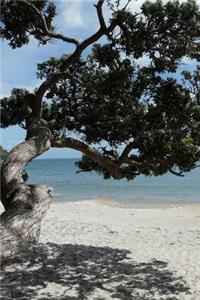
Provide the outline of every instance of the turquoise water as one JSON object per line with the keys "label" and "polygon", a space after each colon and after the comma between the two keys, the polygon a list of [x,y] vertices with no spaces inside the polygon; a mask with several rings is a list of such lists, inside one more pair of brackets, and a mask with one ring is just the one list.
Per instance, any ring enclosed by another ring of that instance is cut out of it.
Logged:
{"label": "turquoise water", "polygon": [[200,203],[200,168],[195,169],[183,177],[179,177],[169,174],[157,177],[150,177],[138,176],[135,180],[127,182],[126,180],[106,180],[94,172],[88,173],[82,173],[76,174],[77,168],[74,163],[77,159],[43,159],[39,160],[34,160],[28,165],[27,170],[30,177],[29,180],[30,183],[42,183],[50,185],[54,188],[54,201],[69,201],[95,199],[104,199],[116,201],[126,204],[157,204],[188,203]]}

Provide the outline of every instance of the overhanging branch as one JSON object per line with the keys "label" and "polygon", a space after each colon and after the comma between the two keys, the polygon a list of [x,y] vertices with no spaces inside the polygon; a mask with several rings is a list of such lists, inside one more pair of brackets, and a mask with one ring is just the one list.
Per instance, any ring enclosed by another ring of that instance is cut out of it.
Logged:
{"label": "overhanging branch", "polygon": [[66,138],[64,139],[59,139],[55,141],[52,142],[52,147],[63,148],[71,148],[77,150],[81,152],[89,158],[99,164],[99,166],[107,170],[114,179],[120,179],[124,177],[124,174],[122,169],[121,171],[119,164],[115,161],[110,158],[105,157],[104,155],[95,149],[82,142],[72,138]]}
{"label": "overhanging branch", "polygon": [[[71,138],[60,138],[52,142],[52,147],[63,148],[70,148],[81,152],[91,160],[97,163],[99,167],[105,170],[115,179],[130,178],[131,173],[135,176],[142,174],[146,174],[146,170],[149,170],[151,173],[151,175],[159,175],[160,170],[164,167],[167,173],[167,171],[175,175],[183,177],[185,175],[181,172],[175,171],[172,168],[172,163],[169,159],[164,160],[150,161],[145,160],[143,161],[139,161],[136,156],[129,156],[131,150],[135,148],[134,142],[127,145],[121,155],[117,158],[115,157],[111,158],[110,156],[108,157],[103,153],[81,141]],[[126,167],[133,167],[133,170],[130,169]]]}

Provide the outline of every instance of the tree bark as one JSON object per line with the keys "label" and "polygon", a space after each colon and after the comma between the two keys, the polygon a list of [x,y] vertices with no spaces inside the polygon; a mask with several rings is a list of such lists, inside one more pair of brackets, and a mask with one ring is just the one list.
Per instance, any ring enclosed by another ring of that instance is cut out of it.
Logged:
{"label": "tree bark", "polygon": [[51,145],[51,131],[46,127],[41,125],[41,121],[35,120],[28,131],[26,140],[11,150],[1,168],[1,178],[2,198],[1,200],[5,209],[1,216],[1,262],[6,261],[9,257],[14,255],[27,247],[37,242],[39,238],[41,222],[42,218],[49,207],[52,196],[52,188],[45,185],[27,185],[23,175],[24,169],[31,160],[49,149]]}

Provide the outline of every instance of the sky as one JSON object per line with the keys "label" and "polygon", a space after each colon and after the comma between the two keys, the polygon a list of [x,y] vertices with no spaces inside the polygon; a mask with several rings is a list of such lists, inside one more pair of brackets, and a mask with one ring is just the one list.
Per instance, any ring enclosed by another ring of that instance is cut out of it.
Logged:
{"label": "sky", "polygon": [[[11,49],[6,41],[2,41],[0,50],[1,60],[0,70],[1,70],[0,78],[0,99],[10,95],[11,90],[14,88],[25,88],[31,91],[41,83],[36,77],[37,63],[42,62],[49,59],[51,56],[58,57],[65,53],[69,53],[73,50],[73,46],[65,43],[57,41],[51,42],[47,45],[38,47],[38,42],[33,39],[32,38],[29,44],[18,49]],[[66,35],[82,40],[96,31],[98,27],[98,22],[94,5],[98,1],[91,0],[58,0],[54,1],[57,7],[57,16],[54,23],[57,31]],[[6,129],[1,130],[1,144],[8,150],[24,140],[25,134],[24,130],[17,126],[13,126]],[[39,157],[41,158],[76,158],[81,156],[80,152],[70,149],[51,149]],[[129,8],[133,11],[137,12],[144,1],[140,0],[136,1],[132,0],[129,5]],[[104,6],[104,11],[105,19],[108,20],[109,16],[108,10]],[[189,69],[192,68],[191,62],[185,61]],[[121,0],[122,7],[126,2],[126,0]],[[195,1],[200,5],[200,0]]]}

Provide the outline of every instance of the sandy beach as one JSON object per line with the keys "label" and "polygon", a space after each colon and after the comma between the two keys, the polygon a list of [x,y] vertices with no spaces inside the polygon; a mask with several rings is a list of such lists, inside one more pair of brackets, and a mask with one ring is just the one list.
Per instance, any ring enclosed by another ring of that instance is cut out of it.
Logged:
{"label": "sandy beach", "polygon": [[189,205],[174,207],[161,206],[157,207],[117,207],[108,202],[94,201],[87,201],[52,204],[42,224],[40,243],[25,254],[12,260],[1,273],[2,280],[1,287],[1,299],[82,299],[101,300],[106,299],[141,300],[154,299],[158,300],[165,299],[200,300],[200,205]]}

